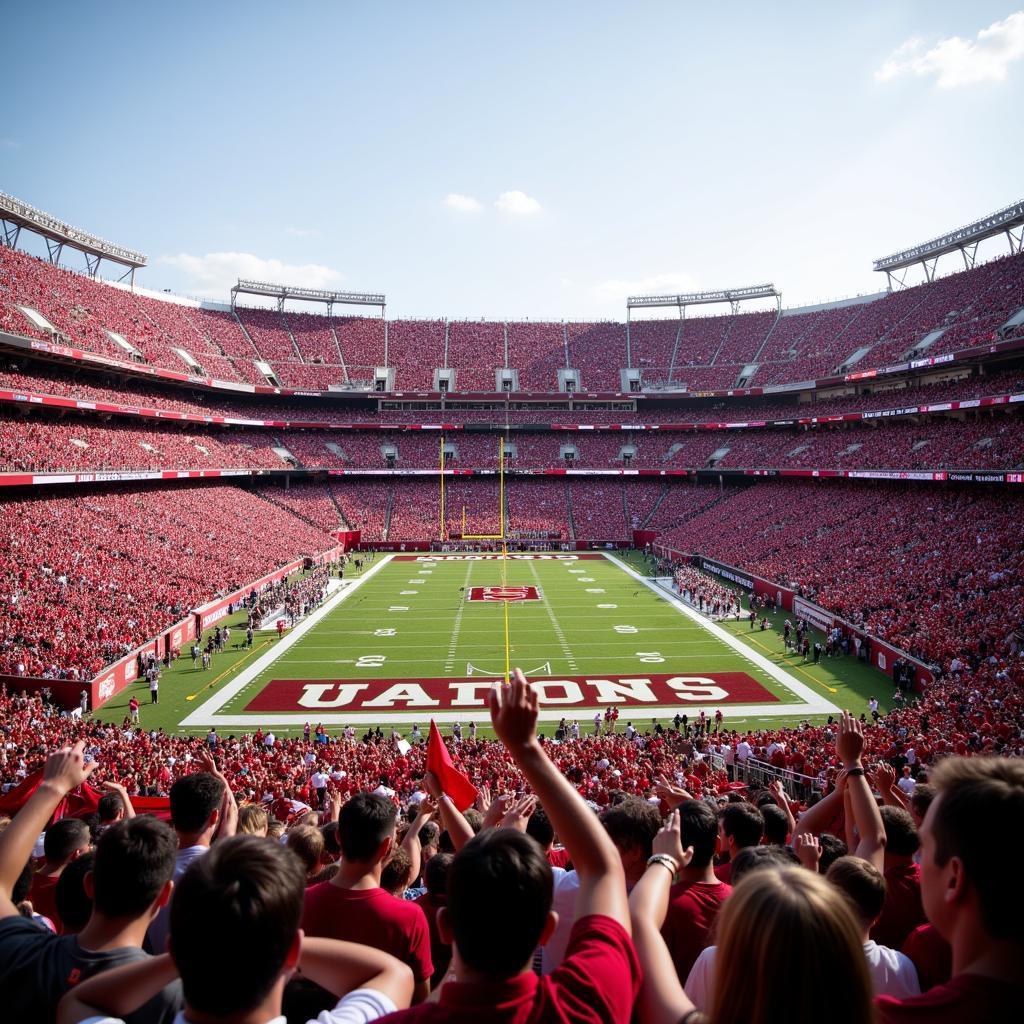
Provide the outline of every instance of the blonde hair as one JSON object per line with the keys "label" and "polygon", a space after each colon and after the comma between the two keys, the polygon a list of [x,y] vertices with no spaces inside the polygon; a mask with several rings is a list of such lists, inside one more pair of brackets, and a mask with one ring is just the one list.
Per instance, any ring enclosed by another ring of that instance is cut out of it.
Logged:
{"label": "blonde hair", "polygon": [[244,804],[239,808],[238,823],[238,832],[244,834],[250,834],[267,837],[268,815],[264,808],[255,804]]}
{"label": "blonde hair", "polygon": [[858,923],[845,897],[821,877],[802,868],[770,868],[750,873],[738,884],[724,905],[717,926],[718,945],[715,961],[714,1000],[710,1016],[714,1024],[773,1024],[781,1020],[808,1021],[827,1015],[830,1024],[868,1024],[873,1021],[872,990]]}

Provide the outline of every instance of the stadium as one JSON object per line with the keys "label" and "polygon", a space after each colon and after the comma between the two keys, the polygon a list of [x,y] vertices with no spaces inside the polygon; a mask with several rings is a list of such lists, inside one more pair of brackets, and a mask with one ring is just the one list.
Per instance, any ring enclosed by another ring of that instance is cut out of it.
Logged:
{"label": "stadium", "polygon": [[[808,1019],[831,984],[849,994],[848,1020],[1002,1020],[1020,1001],[1020,950],[975,859],[996,818],[1013,847],[1024,811],[1024,208],[1000,172],[947,205],[932,191],[916,235],[895,236],[892,215],[849,194],[860,233],[831,251],[842,217],[801,230],[799,259],[780,230],[777,258],[722,248],[730,277],[652,275],[617,251],[616,278],[590,290],[590,313],[555,312],[543,242],[511,234],[554,214],[524,191],[503,191],[492,207],[455,191],[404,226],[407,248],[367,244],[364,271],[344,230],[287,228],[290,262],[236,253],[240,207],[216,223],[223,170],[210,143],[211,193],[177,207],[154,196],[145,218],[123,211],[115,187],[73,187],[53,169],[27,190],[38,159],[11,136],[9,191],[0,191],[0,901],[0,995],[21,1020],[268,1020],[481,1019],[482,1008],[527,1001],[499,1019],[697,1021]],[[224,946],[288,949],[291,910],[244,914],[216,893],[249,884],[253,906],[271,906],[270,881],[300,875],[308,950],[270,955],[254,983],[218,1000],[211,964]],[[140,848],[163,849],[174,899],[138,867],[138,911],[105,909],[103,863],[134,879]],[[518,255],[507,288],[532,276],[514,316],[468,316],[503,247]],[[963,41],[954,86],[973,87],[990,38],[1024,39],[1021,11]],[[908,59],[895,47],[875,80],[936,74],[943,48]],[[791,935],[769,970],[740,922],[744,916]],[[34,990],[25,973],[60,946],[75,979]],[[129,956],[84,960],[133,915]],[[174,908],[206,892],[208,936]],[[57,882],[82,855],[94,866],[69,897]],[[449,236],[430,218],[452,215],[461,233],[494,214],[484,236]],[[953,862],[958,896],[943,903],[928,889]],[[1001,65],[983,88],[1019,89],[1020,69]],[[252,199],[273,208],[274,180],[257,172]],[[343,277],[318,263],[335,245],[351,268]],[[795,1003],[744,971],[779,975]],[[335,905],[364,889],[391,903]],[[322,186],[311,164],[297,179],[315,195]],[[413,316],[424,297],[456,307]],[[496,917],[511,922],[502,941],[487,930]],[[552,907],[565,923],[534,926]]]}

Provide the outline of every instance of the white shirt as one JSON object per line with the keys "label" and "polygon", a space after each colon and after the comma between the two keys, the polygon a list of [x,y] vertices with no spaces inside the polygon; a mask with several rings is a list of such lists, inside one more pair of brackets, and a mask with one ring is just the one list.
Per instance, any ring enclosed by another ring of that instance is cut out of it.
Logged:
{"label": "white shirt", "polygon": [[752,755],[752,749],[749,743],[745,740],[741,740],[737,745],[736,750],[736,754],[740,761],[745,761]]}
{"label": "white shirt", "polygon": [[579,878],[575,870],[567,871],[553,867],[553,889],[551,909],[558,913],[558,924],[548,941],[542,948],[542,975],[548,975],[563,962],[572,929],[576,918],[576,901],[579,889]]}
{"label": "white shirt", "polygon": [[911,776],[902,776],[897,783],[898,788],[909,797],[912,794],[916,786],[916,780]]}
{"label": "white shirt", "polygon": [[328,781],[328,776],[324,773],[319,771],[312,774],[311,781],[313,788],[318,789],[326,788]]}

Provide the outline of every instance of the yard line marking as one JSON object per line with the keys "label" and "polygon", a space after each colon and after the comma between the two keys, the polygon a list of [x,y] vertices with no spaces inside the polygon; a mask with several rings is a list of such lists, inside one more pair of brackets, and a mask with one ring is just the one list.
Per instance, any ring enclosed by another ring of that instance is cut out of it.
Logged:
{"label": "yard line marking", "polygon": [[[454,659],[461,628],[461,622],[466,605],[466,601],[460,600],[455,616],[447,655],[445,663],[444,672],[449,673],[454,670]],[[464,592],[469,586],[474,562],[468,561],[462,588]]]}
{"label": "yard line marking", "polygon": [[566,642],[563,632],[550,604],[545,591],[540,584],[540,578],[534,563],[530,561],[529,567],[536,582],[537,590],[554,630],[556,637],[572,672],[578,671],[576,660],[571,649]]}

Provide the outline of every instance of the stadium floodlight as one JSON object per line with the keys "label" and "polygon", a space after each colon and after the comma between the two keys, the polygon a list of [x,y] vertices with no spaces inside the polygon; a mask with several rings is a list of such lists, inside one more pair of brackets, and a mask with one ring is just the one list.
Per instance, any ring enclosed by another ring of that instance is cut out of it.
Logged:
{"label": "stadium floodlight", "polygon": [[270,297],[276,299],[279,310],[283,310],[284,303],[287,299],[325,303],[330,309],[334,304],[345,305],[367,305],[380,307],[383,313],[386,303],[385,294],[372,293],[346,292],[287,285],[243,279],[238,279],[237,284],[231,288],[231,305],[235,307],[237,295],[241,293]]}
{"label": "stadium floodlight", "polygon": [[882,258],[874,260],[873,267],[876,272],[885,272],[892,288],[892,272],[919,264],[923,266],[927,280],[933,281],[938,257],[958,250],[964,259],[965,269],[972,269],[975,264],[977,248],[981,241],[1005,232],[1009,242],[1011,253],[1021,253],[1024,240],[1024,199],[989,215],[920,244]]}
{"label": "stadium floodlight", "polygon": [[101,260],[105,259],[129,268],[122,277],[133,275],[135,270],[148,264],[146,255],[111,242],[71,225],[8,194],[0,191],[0,221],[3,225],[3,242],[12,248],[16,247],[21,230],[26,229],[43,237],[46,242],[50,260],[54,264],[59,262],[63,248],[67,246],[83,253],[90,275],[95,277]]}

